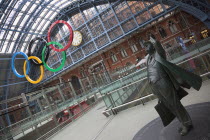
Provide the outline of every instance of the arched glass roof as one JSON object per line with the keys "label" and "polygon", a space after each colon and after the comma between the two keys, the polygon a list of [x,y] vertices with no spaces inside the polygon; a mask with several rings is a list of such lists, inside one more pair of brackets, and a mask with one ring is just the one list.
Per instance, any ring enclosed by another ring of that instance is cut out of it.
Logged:
{"label": "arched glass roof", "polygon": [[[0,5],[0,53],[10,53],[14,52],[18,49],[20,51],[27,52],[27,46],[30,39],[35,37],[36,36],[45,36],[44,32],[49,24],[50,24],[52,19],[59,13],[62,13],[62,9],[73,2],[72,0],[35,0],[37,1],[31,0],[2,0]],[[28,36],[23,40],[20,39],[21,35],[22,36]]]}
{"label": "arched glass roof", "polygon": [[[173,0],[148,0],[130,1],[122,0],[118,1],[114,0],[0,0],[0,63],[6,68],[0,68],[6,70],[5,75],[0,77],[0,81],[4,81],[0,88],[4,87],[7,85],[15,85],[22,84],[23,87],[27,87],[23,91],[27,91],[33,86],[26,81],[21,79],[15,78],[11,70],[11,66],[9,64],[12,54],[19,51],[27,53],[28,51],[28,46],[30,41],[37,36],[46,38],[49,27],[55,20],[65,20],[72,26],[73,30],[79,30],[83,36],[83,41],[81,45],[77,47],[72,46],[66,51],[67,55],[67,60],[64,68],[58,72],[51,72],[45,69],[45,75],[44,79],[40,84],[50,80],[60,74],[65,72],[77,64],[84,62],[88,58],[98,52],[110,46],[123,38],[140,29],[143,28],[149,24],[153,24],[162,19],[161,17],[165,16],[173,11],[179,6],[190,12],[203,21],[208,17],[205,13],[209,10],[203,1],[189,0],[183,0],[179,1]],[[64,47],[68,42],[69,32],[66,26],[59,24],[53,29],[50,40],[60,42]],[[61,53],[52,51],[50,54],[48,65],[53,68],[57,67],[61,64],[62,58]],[[40,56],[42,49],[42,44],[35,42],[32,49],[33,55]],[[31,70],[32,77],[36,79],[39,74],[39,70],[34,66],[32,72]],[[7,88],[2,90],[8,92]],[[22,67],[21,64],[17,69]],[[27,85],[23,85],[24,82]]]}
{"label": "arched glass roof", "polygon": [[[51,72],[45,69],[45,76],[42,83],[48,81],[57,75],[60,74],[76,64],[80,63],[87,58],[100,50],[107,47],[138,29],[145,26],[149,23],[160,20],[158,19],[177,8],[175,5],[164,5],[161,0],[158,0],[154,2],[142,1],[127,1],[123,0],[114,2],[108,1],[92,1],[52,0],[19,0],[21,1],[14,0],[2,0],[0,5],[0,54],[5,57],[0,58],[0,61],[5,59],[5,62],[9,62],[7,57],[12,54],[19,51],[27,53],[28,51],[28,46],[30,41],[37,36],[46,38],[49,27],[55,20],[65,20],[72,26],[73,30],[79,30],[83,36],[83,43],[78,47],[71,46],[66,52],[67,54],[67,60],[64,68],[58,72]],[[64,46],[68,43],[69,32],[66,26],[58,24],[51,33],[51,40],[60,42]],[[10,69],[2,79],[5,80],[4,84],[10,84],[15,85],[22,84],[21,92],[27,91],[34,86],[26,81],[15,78],[11,70],[10,65],[7,65],[7,69]],[[51,52],[48,64],[50,67],[55,68],[59,66],[62,60],[61,53]],[[40,44],[36,42],[32,50],[34,55],[40,55],[42,49]],[[31,73],[35,79],[39,74],[39,69],[34,67]],[[17,91],[15,88],[11,90]],[[19,89],[19,86],[15,86]]]}

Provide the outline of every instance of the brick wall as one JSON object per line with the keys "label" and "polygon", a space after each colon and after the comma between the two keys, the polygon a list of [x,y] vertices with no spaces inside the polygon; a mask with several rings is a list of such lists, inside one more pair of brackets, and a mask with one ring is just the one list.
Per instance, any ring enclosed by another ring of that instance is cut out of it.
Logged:
{"label": "brick wall", "polygon": [[[76,68],[61,76],[62,78],[65,82],[73,76],[77,76],[79,78],[83,78],[81,72],[82,70],[84,74],[85,72],[85,76],[90,76],[91,74],[89,67],[95,63],[103,59],[103,62],[107,70],[111,73],[115,71],[120,68],[125,67],[127,63],[134,65],[137,63],[136,60],[138,58],[144,58],[146,54],[139,41],[140,38],[145,41],[147,41],[149,37],[150,34],[153,34],[157,40],[159,40],[163,45],[167,42],[174,41],[176,37],[180,36],[184,39],[188,39],[191,34],[194,33],[196,40],[198,41],[202,39],[201,33],[200,33],[203,29],[207,29],[207,28],[202,22],[190,15],[184,12],[177,12],[165,18],[159,19],[159,20],[148,25],[132,35],[124,41],[100,54],[95,54],[96,56],[87,62]],[[177,31],[176,31],[172,33],[169,26],[169,21],[173,22],[175,26]],[[111,52],[115,54],[118,60],[119,61],[113,62],[110,56]],[[165,30],[166,36],[162,37],[159,31],[159,27],[163,28]],[[135,44],[138,49],[138,51],[134,53],[132,51],[130,45]],[[124,57],[122,57],[121,53],[121,49],[124,49],[127,53],[128,56]],[[59,83],[59,80],[55,80],[46,85],[47,86]],[[181,17],[183,17],[182,22],[184,18],[185,24],[186,22],[186,27],[183,27],[180,16]],[[189,45],[193,43],[190,42],[185,45]]]}

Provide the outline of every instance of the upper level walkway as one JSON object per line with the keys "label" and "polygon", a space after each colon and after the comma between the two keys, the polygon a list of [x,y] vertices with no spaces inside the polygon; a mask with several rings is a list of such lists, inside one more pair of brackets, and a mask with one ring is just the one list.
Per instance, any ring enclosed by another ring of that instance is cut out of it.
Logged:
{"label": "upper level walkway", "polygon": [[[107,118],[101,113],[105,108],[104,102],[101,102],[86,114],[79,119],[79,120],[72,123],[60,131],[49,139],[54,140],[64,140],[68,139],[77,140],[132,140],[135,134],[148,123],[154,119],[158,117],[158,115],[154,108],[157,103],[157,99],[152,101],[148,102],[144,105],[139,105],[126,110],[121,112],[114,116],[111,116]],[[192,89],[187,90],[190,94],[184,98],[182,100],[183,105],[186,106],[193,104],[201,103],[206,102],[210,102],[210,80],[203,82],[202,88],[198,92]]]}

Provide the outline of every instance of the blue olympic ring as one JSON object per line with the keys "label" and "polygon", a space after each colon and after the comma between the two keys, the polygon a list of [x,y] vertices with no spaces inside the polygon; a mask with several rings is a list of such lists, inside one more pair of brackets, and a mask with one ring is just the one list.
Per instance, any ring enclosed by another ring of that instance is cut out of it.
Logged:
{"label": "blue olympic ring", "polygon": [[28,75],[30,68],[30,60],[29,62],[28,57],[25,53],[21,52],[16,52],[12,57],[11,65],[12,69],[12,70],[16,76],[20,78],[24,78],[26,76],[24,75],[20,75],[16,70],[14,65],[15,59],[15,58],[18,54],[23,55],[27,62],[27,67],[26,74]]}

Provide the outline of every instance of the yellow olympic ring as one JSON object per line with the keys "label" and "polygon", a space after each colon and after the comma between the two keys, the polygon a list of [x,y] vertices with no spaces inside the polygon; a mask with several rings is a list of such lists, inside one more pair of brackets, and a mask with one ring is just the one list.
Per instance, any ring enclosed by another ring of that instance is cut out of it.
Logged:
{"label": "yellow olympic ring", "polygon": [[[39,78],[37,78],[39,79],[35,81],[31,80],[31,79],[26,73],[26,65],[27,61],[25,61],[24,64],[23,68],[24,74],[26,78],[30,83],[35,84],[39,83],[43,78],[44,74],[44,69],[43,65],[40,65],[40,69],[41,73]],[[38,57],[34,56],[31,56],[27,58],[29,59],[27,60],[34,59],[39,63],[43,63],[42,62]]]}

